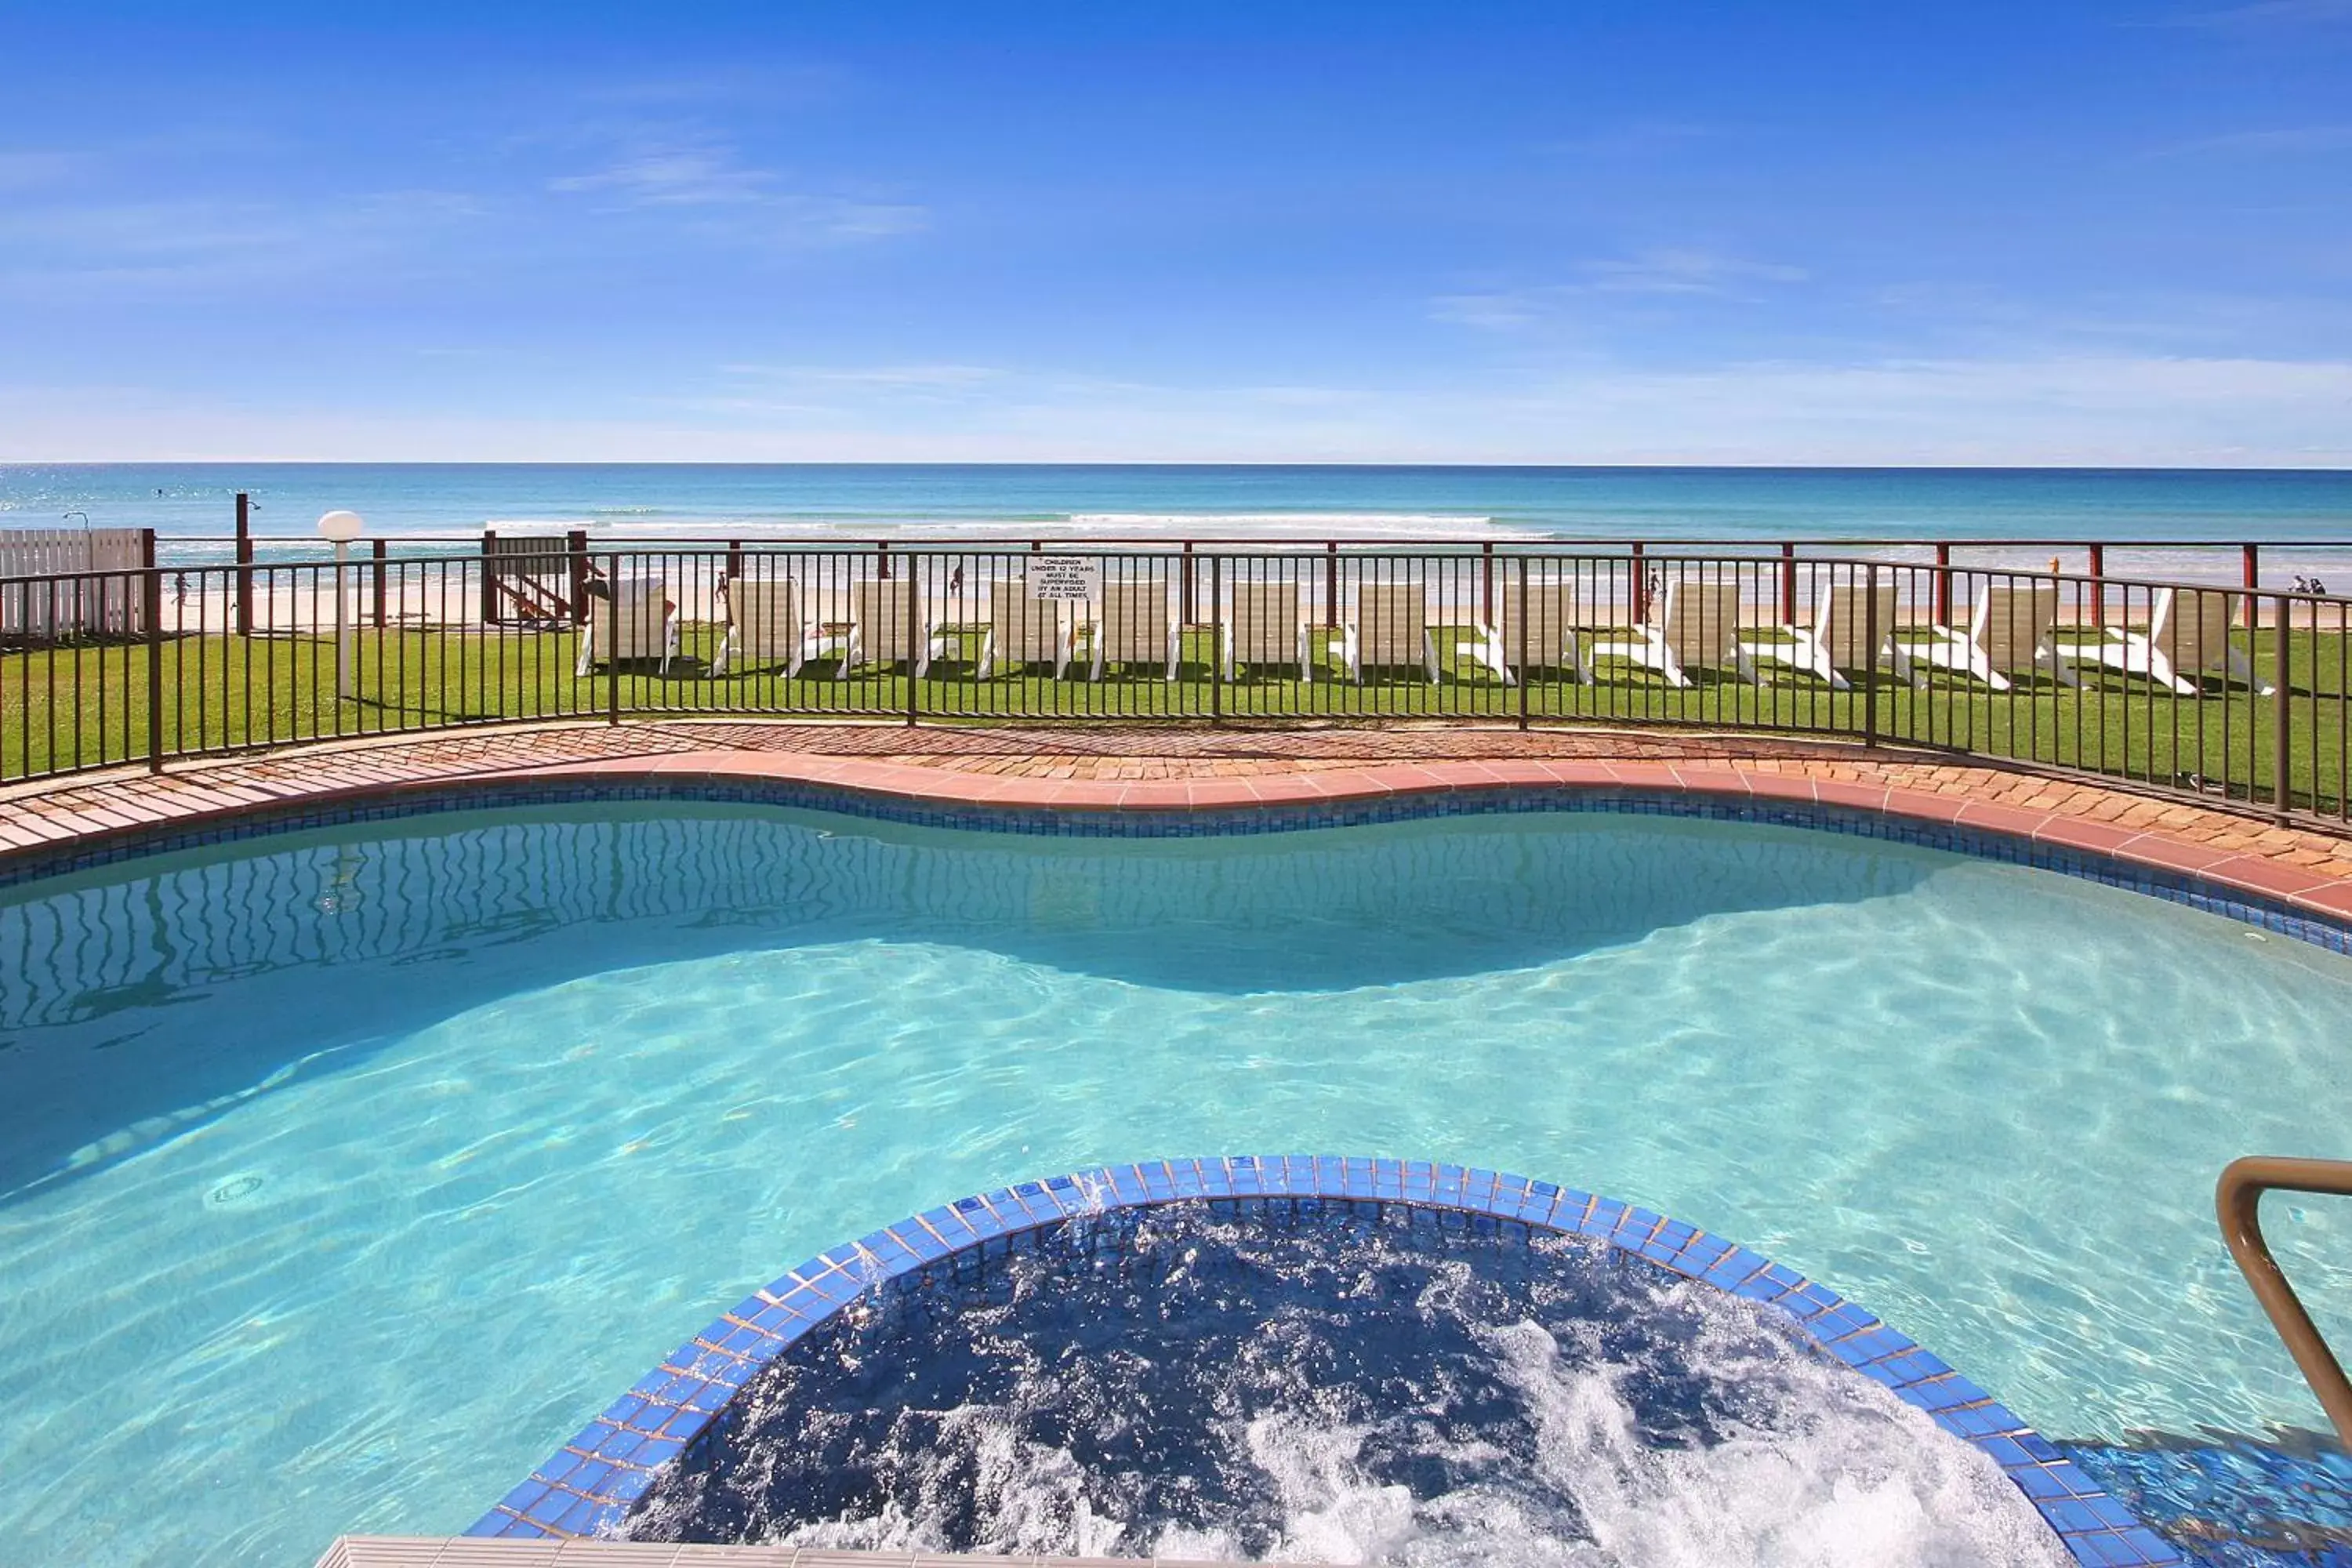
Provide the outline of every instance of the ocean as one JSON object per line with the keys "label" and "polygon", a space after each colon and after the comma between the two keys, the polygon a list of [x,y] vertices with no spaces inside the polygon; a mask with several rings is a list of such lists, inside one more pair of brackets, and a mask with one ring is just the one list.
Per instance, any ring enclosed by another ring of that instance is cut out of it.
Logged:
{"label": "ocean", "polygon": [[310,552],[316,517],[335,507],[361,512],[370,532],[422,545],[432,537],[470,542],[488,527],[515,533],[586,528],[597,541],[970,539],[1539,540],[1675,542],[2018,542],[1959,553],[1958,560],[2042,566],[2053,556],[2079,570],[2087,542],[2137,542],[2156,548],[2108,551],[2108,573],[2236,581],[2239,551],[2186,548],[2193,542],[2261,542],[2264,584],[2284,587],[2288,574],[2330,570],[2352,583],[2352,470],[1916,469],[1308,466],[798,465],[0,464],[0,528],[153,527],[169,563],[226,559],[236,490],[253,497],[255,532],[281,542],[266,558]]}

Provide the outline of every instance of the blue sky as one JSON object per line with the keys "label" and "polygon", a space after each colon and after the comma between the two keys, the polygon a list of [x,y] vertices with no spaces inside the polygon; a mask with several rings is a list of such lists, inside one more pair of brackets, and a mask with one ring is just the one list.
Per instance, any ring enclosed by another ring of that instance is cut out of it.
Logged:
{"label": "blue sky", "polygon": [[0,5],[0,458],[1358,460],[2352,464],[2352,0],[2158,0],[1939,5]]}

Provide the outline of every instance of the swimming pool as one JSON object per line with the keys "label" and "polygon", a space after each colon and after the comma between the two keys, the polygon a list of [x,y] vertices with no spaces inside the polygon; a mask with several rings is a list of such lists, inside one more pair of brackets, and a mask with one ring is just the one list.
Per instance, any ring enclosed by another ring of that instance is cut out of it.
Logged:
{"label": "swimming pool", "polygon": [[[2352,1099],[2340,1046],[2352,1014],[2352,961],[2120,890],[1934,850],[1794,828],[1628,816],[1486,816],[1264,835],[1128,840],[979,834],[753,805],[636,803],[430,816],[184,851],[0,894],[0,1273],[13,1287],[0,1326],[0,1514],[29,1553],[195,1562],[304,1561],[338,1530],[455,1531],[660,1354],[785,1261],[959,1193],[1094,1163],[1215,1147],[1384,1149],[1568,1176],[1744,1241],[1861,1299],[2062,1439],[2315,1425],[2318,1414],[2221,1251],[2210,1215],[2213,1174],[2238,1152],[2332,1152]],[[2346,1300],[2352,1226],[2316,1205],[2273,1223],[2284,1263],[2319,1301]]]}

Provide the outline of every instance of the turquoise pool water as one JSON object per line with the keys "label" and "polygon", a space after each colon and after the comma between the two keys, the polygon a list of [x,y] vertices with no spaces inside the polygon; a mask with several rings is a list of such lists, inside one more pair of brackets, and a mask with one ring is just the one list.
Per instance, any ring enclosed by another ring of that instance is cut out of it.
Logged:
{"label": "turquoise pool water", "polygon": [[[751,807],[617,807],[442,816],[171,857],[18,889],[0,921],[0,1521],[26,1560],[304,1563],[338,1531],[457,1531],[647,1365],[782,1265],[926,1205],[1015,1179],[1148,1154],[1308,1149],[1411,1154],[1524,1171],[1641,1202],[1775,1255],[1872,1306],[2060,1438],[2318,1424],[2319,1415],[2235,1277],[2210,1218],[2213,1174],[2240,1152],[2338,1153],[2351,1105],[2352,963],[2150,900],[2029,870],[1827,834],[1647,817],[1499,816],[1232,838],[1067,840],[947,832]],[[2273,1218],[2289,1269],[2320,1297],[2352,1298],[2352,1224],[2317,1205]]]}

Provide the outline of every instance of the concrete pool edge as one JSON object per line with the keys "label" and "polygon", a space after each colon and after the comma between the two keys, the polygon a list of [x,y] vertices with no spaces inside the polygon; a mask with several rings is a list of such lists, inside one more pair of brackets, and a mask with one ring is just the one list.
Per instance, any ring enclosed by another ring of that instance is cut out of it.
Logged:
{"label": "concrete pool edge", "polygon": [[310,828],[467,809],[619,800],[772,804],[942,826],[1063,836],[1149,837],[1236,834],[1359,825],[1437,816],[1544,810],[1671,815],[1813,828],[1914,844],[2047,869],[2189,905],[2336,952],[2352,953],[2352,884],[2262,854],[2219,848],[2139,828],[1899,787],[1781,774],[1739,765],[1566,760],[1438,762],[1147,783],[1049,780],[795,752],[701,751],[651,757],[608,758],[334,787],[194,794],[171,814],[101,816],[79,832],[0,849],[0,889],[155,854]]}
{"label": "concrete pool edge", "polygon": [[1876,1382],[1994,1461],[2080,1564],[2156,1565],[2189,1561],[1987,1392],[1860,1306],[1749,1249],[1640,1206],[1507,1173],[1399,1159],[1321,1155],[1237,1156],[1124,1163],[1024,1183],[940,1205],[818,1255],[744,1300],[673,1352],[533,1471],[466,1532],[471,1536],[549,1540],[589,1536],[615,1525],[668,1463],[692,1450],[736,1394],[778,1356],[866,1293],[978,1249],[992,1257],[1048,1228],[1082,1216],[1183,1202],[1328,1201],[1426,1211],[1600,1241],[1683,1278],[1783,1313],[1816,1348]]}

